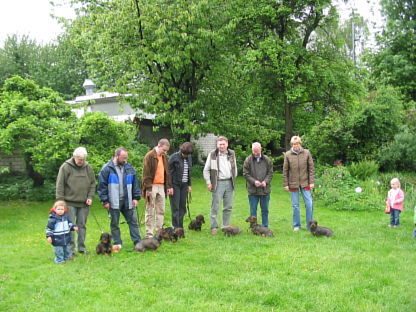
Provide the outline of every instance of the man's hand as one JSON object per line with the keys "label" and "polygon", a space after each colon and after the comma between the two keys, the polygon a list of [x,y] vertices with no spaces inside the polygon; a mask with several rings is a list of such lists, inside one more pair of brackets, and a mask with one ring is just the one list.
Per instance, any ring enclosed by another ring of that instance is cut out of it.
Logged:
{"label": "man's hand", "polygon": [[207,187],[209,191],[212,191],[213,186],[211,185],[213,184],[208,184]]}
{"label": "man's hand", "polygon": [[52,237],[48,236],[50,237],[47,237],[47,241],[48,243],[52,243]]}
{"label": "man's hand", "polygon": [[169,188],[168,190],[167,188],[167,194],[170,196],[172,196],[174,192],[174,189],[173,188]]}
{"label": "man's hand", "polygon": [[74,226],[73,229],[74,231],[78,231],[79,228],[76,226]]}
{"label": "man's hand", "polygon": [[284,189],[285,191],[289,191],[289,186],[285,186]]}
{"label": "man's hand", "polygon": [[311,184],[309,185],[312,190],[314,188],[314,184]]}
{"label": "man's hand", "polygon": [[256,180],[255,182],[255,186],[258,187],[262,186],[262,183],[260,181]]}
{"label": "man's hand", "polygon": [[103,207],[108,211],[110,208],[110,204],[111,203],[107,202],[103,204]]}
{"label": "man's hand", "polygon": [[191,193],[192,191],[192,190],[191,186],[188,186],[188,193]]}
{"label": "man's hand", "polygon": [[134,199],[132,201],[132,205],[133,207],[137,207],[138,205],[138,200]]}
{"label": "man's hand", "polygon": [[93,205],[92,204],[92,199],[87,199],[86,201],[86,205],[89,206]]}

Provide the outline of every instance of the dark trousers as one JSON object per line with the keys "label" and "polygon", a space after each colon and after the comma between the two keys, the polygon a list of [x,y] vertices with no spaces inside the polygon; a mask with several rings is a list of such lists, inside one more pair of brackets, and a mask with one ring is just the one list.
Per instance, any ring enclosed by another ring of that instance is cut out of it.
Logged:
{"label": "dark trousers", "polygon": [[391,208],[390,211],[390,224],[393,226],[399,226],[400,224],[400,210]]}
{"label": "dark trousers", "polygon": [[186,212],[186,202],[188,194],[188,190],[189,186],[188,183],[182,183],[178,185],[173,183],[173,188],[174,192],[172,196],[170,196],[171,211],[172,219],[172,226],[175,228],[183,228],[183,219]]}
{"label": "dark trousers", "polygon": [[110,225],[111,231],[112,237],[113,235],[114,244],[122,245],[121,235],[119,226],[120,212],[122,213],[128,224],[130,232],[130,236],[134,244],[137,244],[141,240],[139,231],[138,218],[135,208],[130,209],[124,205],[124,202],[120,202],[120,209],[114,209],[110,208],[110,213],[111,221]]}

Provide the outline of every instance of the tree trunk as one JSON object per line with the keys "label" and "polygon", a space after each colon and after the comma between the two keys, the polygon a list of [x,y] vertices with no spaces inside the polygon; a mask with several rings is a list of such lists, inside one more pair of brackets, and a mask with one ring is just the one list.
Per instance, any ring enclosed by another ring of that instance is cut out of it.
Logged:
{"label": "tree trunk", "polygon": [[33,186],[35,187],[39,187],[43,185],[44,185],[45,178],[40,174],[34,170],[33,166],[31,164],[32,153],[27,153],[25,155],[24,153],[24,158],[26,166],[26,170],[28,175],[33,181]]}
{"label": "tree trunk", "polygon": [[289,103],[288,102],[286,98],[285,100],[285,146],[286,150],[289,150],[290,146],[290,142],[291,138],[293,135],[293,106]]}

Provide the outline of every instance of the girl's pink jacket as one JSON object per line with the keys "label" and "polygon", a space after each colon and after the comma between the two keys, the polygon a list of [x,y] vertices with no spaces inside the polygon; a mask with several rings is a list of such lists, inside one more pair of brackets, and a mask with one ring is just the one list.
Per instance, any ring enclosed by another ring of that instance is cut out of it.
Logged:
{"label": "girl's pink jacket", "polygon": [[390,194],[391,190],[388,191],[388,194],[386,202],[391,208],[400,210],[401,212],[403,209],[404,193],[400,188],[399,191],[396,196],[395,198],[395,202],[394,204],[390,202]]}

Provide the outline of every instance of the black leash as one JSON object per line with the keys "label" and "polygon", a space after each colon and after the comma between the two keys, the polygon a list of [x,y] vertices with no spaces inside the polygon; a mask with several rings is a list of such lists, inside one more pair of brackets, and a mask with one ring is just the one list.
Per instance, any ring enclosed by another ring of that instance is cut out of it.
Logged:
{"label": "black leash", "polygon": [[190,206],[189,204],[191,203],[192,199],[191,193],[188,192],[187,200],[186,203],[186,207],[188,214],[189,220],[192,221],[191,215],[190,212]]}
{"label": "black leash", "polygon": [[101,232],[102,234],[103,232],[103,231],[98,221],[98,220],[93,212],[92,208],[90,206],[90,211],[94,218]]}

